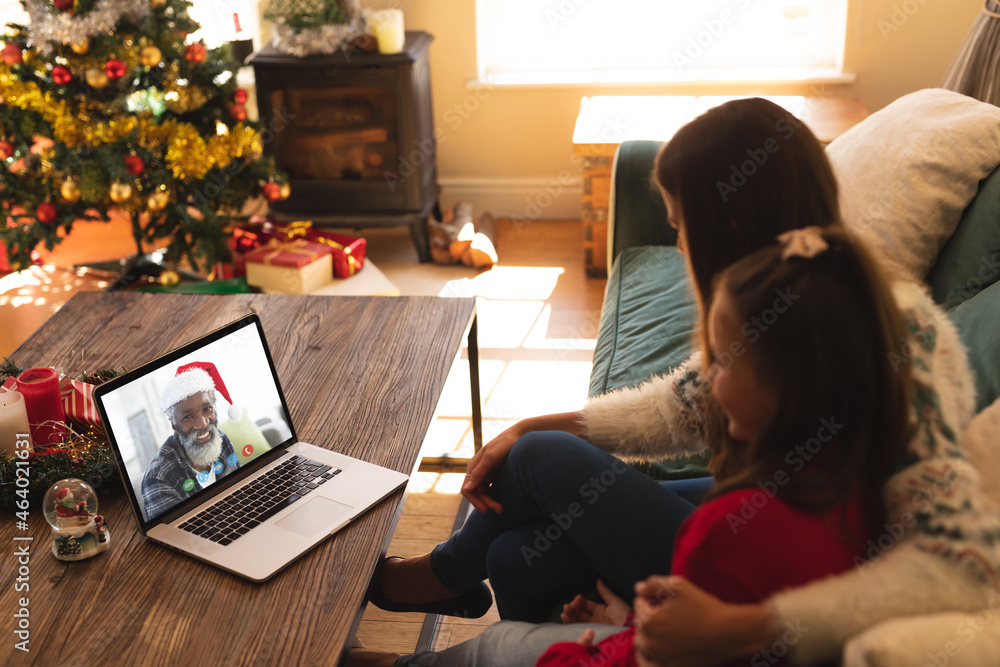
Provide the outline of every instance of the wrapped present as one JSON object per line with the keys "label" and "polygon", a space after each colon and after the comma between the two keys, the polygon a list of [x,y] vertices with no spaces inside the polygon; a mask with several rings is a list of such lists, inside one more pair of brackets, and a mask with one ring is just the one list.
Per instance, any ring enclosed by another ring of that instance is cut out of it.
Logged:
{"label": "wrapped present", "polygon": [[62,402],[66,419],[84,427],[92,427],[103,432],[103,427],[97,407],[93,397],[94,385],[63,376],[60,381],[60,390]]}
{"label": "wrapped present", "polygon": [[249,222],[236,225],[233,230],[234,276],[245,275],[245,254],[275,240],[284,241],[300,238],[329,246],[333,252],[333,277],[346,278],[353,275],[363,267],[366,253],[366,239],[317,229],[310,221],[295,221],[288,223],[276,223],[255,215]]}
{"label": "wrapped present", "polygon": [[244,255],[247,283],[273,293],[307,294],[332,281],[332,247],[299,238],[289,241],[280,241],[272,240],[269,244],[251,251]]}

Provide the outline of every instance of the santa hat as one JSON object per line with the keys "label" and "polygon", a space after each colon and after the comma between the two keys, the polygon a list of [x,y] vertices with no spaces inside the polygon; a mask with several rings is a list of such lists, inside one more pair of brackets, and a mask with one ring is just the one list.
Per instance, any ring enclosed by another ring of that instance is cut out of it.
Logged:
{"label": "santa hat", "polygon": [[234,405],[229,393],[215,365],[209,362],[192,362],[178,367],[175,375],[167,384],[161,397],[161,407],[164,412],[168,412],[177,403],[193,395],[204,392],[218,391],[230,405],[228,412],[230,419],[238,421],[243,413]]}

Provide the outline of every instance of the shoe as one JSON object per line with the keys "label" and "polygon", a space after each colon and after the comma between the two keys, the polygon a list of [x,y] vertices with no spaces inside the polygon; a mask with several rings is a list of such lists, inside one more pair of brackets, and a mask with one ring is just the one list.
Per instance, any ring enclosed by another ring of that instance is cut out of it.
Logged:
{"label": "shoe", "polygon": [[[453,598],[436,602],[424,603],[401,603],[389,600],[382,592],[379,582],[375,581],[369,596],[369,601],[377,607],[385,611],[401,613],[412,612],[452,616],[463,618],[479,618],[485,615],[493,605],[492,595],[487,585],[482,581],[469,590]],[[403,559],[399,557],[391,556],[383,559],[383,563],[391,559]]]}

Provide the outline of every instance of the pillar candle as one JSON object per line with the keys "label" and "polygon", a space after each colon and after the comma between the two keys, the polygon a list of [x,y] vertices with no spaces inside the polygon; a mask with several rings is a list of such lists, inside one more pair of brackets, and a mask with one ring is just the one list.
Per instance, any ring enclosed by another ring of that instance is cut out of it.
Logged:
{"label": "pillar candle", "polygon": [[54,368],[39,368],[24,370],[17,378],[17,391],[23,395],[30,425],[31,438],[35,448],[45,448],[61,443],[66,435],[65,417],[62,404],[58,376]]}
{"label": "pillar candle", "polygon": [[[17,456],[16,441],[30,439],[29,422],[24,399],[22,394],[16,391],[0,392],[0,451],[12,457]],[[31,451],[29,446],[27,451]]]}
{"label": "pillar candle", "polygon": [[370,28],[377,42],[379,52],[383,54],[392,54],[399,53],[403,50],[405,42],[405,35],[402,10],[396,9],[385,9],[371,12],[370,17]]}

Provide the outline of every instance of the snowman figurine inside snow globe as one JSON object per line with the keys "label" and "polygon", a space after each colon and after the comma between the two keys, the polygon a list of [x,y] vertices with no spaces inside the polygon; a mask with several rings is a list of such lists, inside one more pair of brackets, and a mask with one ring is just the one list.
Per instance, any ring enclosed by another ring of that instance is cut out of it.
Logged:
{"label": "snowman figurine inside snow globe", "polygon": [[92,487],[83,480],[71,478],[61,480],[50,487],[43,501],[43,514],[53,530],[53,541],[52,552],[56,559],[71,561],[86,559],[106,550],[110,544],[110,534],[103,517],[97,513],[98,509],[97,497]]}

